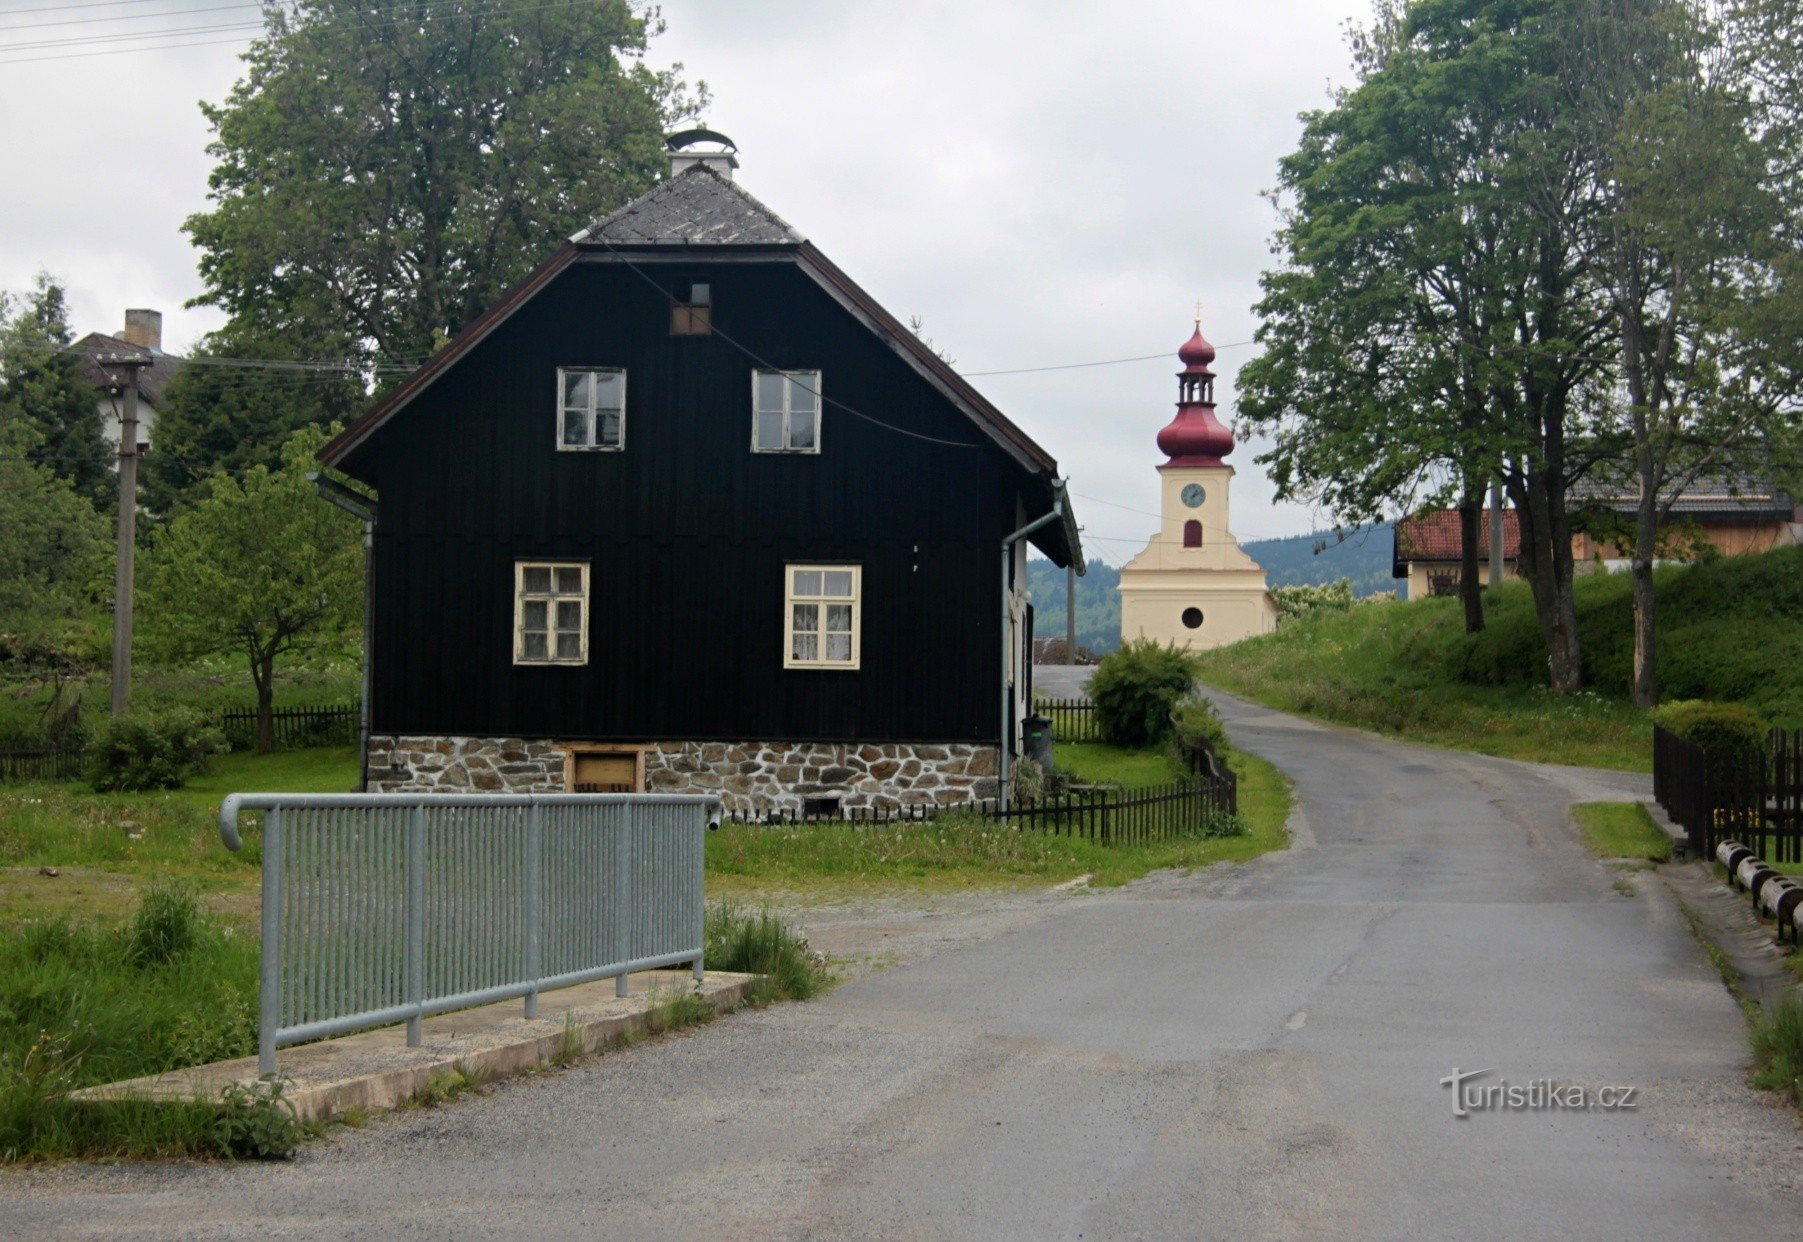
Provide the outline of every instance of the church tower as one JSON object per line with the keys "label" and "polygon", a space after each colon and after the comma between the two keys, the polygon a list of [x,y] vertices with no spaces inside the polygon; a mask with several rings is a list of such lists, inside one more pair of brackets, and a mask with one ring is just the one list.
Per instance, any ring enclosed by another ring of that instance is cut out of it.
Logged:
{"label": "church tower", "polygon": [[1160,467],[1162,527],[1146,548],[1123,567],[1120,583],[1123,640],[1144,637],[1198,650],[1219,646],[1275,629],[1277,611],[1261,567],[1238,546],[1229,526],[1229,491],[1235,469],[1223,460],[1235,449],[1233,435],[1216,417],[1214,349],[1202,335],[1198,319],[1193,336],[1180,348],[1179,397],[1175,418],[1158,433],[1157,445],[1167,459]]}

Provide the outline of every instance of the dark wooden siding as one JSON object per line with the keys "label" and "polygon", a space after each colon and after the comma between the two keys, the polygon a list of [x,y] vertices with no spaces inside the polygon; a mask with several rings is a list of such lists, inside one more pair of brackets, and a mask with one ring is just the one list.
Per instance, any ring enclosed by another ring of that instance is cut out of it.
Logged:
{"label": "dark wooden siding", "polygon": [[[656,290],[616,263],[575,265],[360,447],[348,466],[378,487],[372,724],[376,732],[621,740],[991,740],[999,733],[999,542],[1012,526],[1022,474],[958,411],[790,263],[705,264],[649,271],[712,282],[716,325],[777,368],[821,369],[825,393],[883,421],[972,447],[949,447],[900,436],[827,406],[818,456],[750,453],[752,362],[721,337],[670,337],[667,305]],[[854,672],[784,670],[784,563],[819,560],[863,565],[861,670]],[[512,663],[512,566],[517,558],[577,558],[591,562],[590,661],[586,667],[520,667]],[[555,372],[558,366],[625,366],[629,370],[624,453],[560,453],[555,450]]]}

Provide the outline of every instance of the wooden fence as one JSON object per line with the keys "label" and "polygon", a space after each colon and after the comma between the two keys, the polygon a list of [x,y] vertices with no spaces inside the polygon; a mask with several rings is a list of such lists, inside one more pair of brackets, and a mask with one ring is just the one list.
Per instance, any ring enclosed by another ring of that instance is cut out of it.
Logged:
{"label": "wooden fence", "polygon": [[1771,863],[1803,863],[1803,730],[1771,732],[1766,747],[1734,761],[1711,761],[1701,747],[1657,726],[1654,732],[1654,787],[1656,800],[1687,832],[1692,856],[1710,859],[1721,840],[1737,840]]}
{"label": "wooden fence", "polygon": [[[277,709],[273,714],[275,749],[286,750],[332,745],[352,745],[360,741],[360,713],[357,705],[353,703],[319,707]],[[256,710],[225,711],[213,720],[232,750],[254,750],[257,743],[258,720]]]}
{"label": "wooden fence", "polygon": [[66,781],[75,779],[81,774],[83,753],[80,748],[62,747],[58,748],[0,751],[0,783],[36,781]]}
{"label": "wooden fence", "polygon": [[1059,699],[1041,698],[1034,701],[1033,710],[1053,722],[1053,736],[1056,741],[1073,742],[1101,741],[1101,734],[1095,718],[1093,703],[1086,699],[1077,698]]}

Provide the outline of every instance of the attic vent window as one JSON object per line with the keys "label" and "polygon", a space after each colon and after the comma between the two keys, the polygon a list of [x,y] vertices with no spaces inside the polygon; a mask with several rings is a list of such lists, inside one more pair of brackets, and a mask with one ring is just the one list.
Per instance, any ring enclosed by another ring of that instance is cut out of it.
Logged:
{"label": "attic vent window", "polygon": [[618,451],[624,448],[624,415],[626,373],[623,369],[603,368],[558,368],[559,427],[557,448],[561,451],[580,451],[587,450]]}
{"label": "attic vent window", "polygon": [[684,286],[680,286],[671,307],[671,336],[711,335],[711,285],[706,282],[691,282]]}

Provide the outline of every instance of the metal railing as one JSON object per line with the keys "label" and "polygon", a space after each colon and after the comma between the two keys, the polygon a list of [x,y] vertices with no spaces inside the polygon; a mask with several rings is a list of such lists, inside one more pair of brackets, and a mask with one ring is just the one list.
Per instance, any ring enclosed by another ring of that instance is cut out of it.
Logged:
{"label": "metal railing", "polygon": [[277,1048],[405,1020],[409,1045],[420,1044],[422,1017],[523,996],[526,1017],[536,1017],[539,992],[614,976],[624,997],[630,972],[686,964],[702,976],[704,836],[721,812],[719,800],[703,796],[645,795],[231,794],[220,807],[220,833],[229,849],[240,850],[239,814],[263,811],[259,1073],[274,1074]]}

